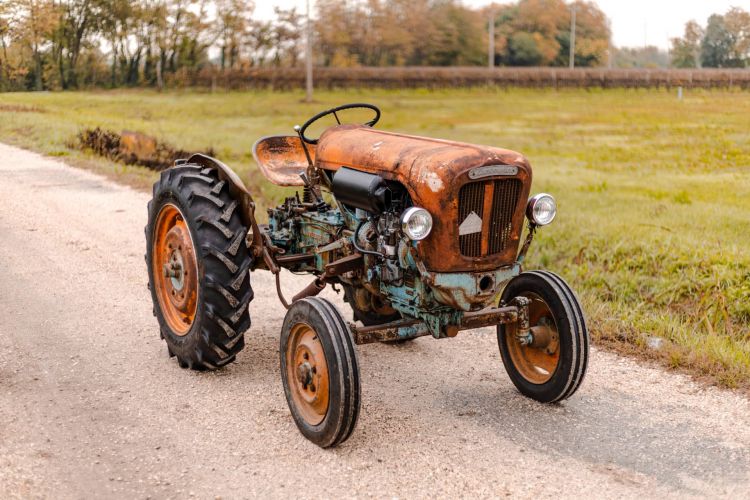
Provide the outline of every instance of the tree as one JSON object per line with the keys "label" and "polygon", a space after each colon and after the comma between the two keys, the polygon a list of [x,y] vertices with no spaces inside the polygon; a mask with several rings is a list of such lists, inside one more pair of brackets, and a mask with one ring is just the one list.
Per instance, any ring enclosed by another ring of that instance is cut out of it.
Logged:
{"label": "tree", "polygon": [[483,32],[485,28],[484,22],[477,13],[453,1],[445,1],[434,4],[431,8],[430,18],[432,26],[431,32],[432,36],[427,38],[430,56],[422,62],[430,65],[445,66],[456,65],[460,66],[481,64],[485,57]]}
{"label": "tree", "polygon": [[225,67],[234,68],[239,62],[240,50],[251,23],[251,15],[255,4],[250,0],[216,0],[217,18],[216,22],[217,36],[220,43],[220,66],[223,71]]}
{"label": "tree", "polygon": [[724,16],[725,25],[733,44],[729,57],[730,65],[740,67],[745,67],[750,65],[750,13],[736,7],[729,10]]}
{"label": "tree", "polygon": [[0,3],[0,90],[6,90],[10,85],[10,66],[11,64],[8,55],[8,51],[9,37],[11,32],[10,17],[10,12],[9,5],[4,3]]}
{"label": "tree", "polygon": [[521,31],[513,33],[508,41],[508,51],[509,59],[514,65],[523,66],[539,66],[545,58],[539,48],[539,41],[541,38],[540,34],[535,34]]}
{"label": "tree", "polygon": [[702,27],[695,21],[691,20],[686,24],[683,37],[673,38],[671,40],[672,47],[670,53],[672,61],[672,65],[679,68],[693,68],[700,67],[701,59],[701,44],[704,34]]}
{"label": "tree", "polygon": [[[611,35],[606,16],[595,3],[578,0],[573,5],[576,11],[575,67],[587,67],[600,65],[604,63],[608,54]],[[569,64],[570,32],[569,28],[571,15],[569,7],[565,13],[563,26],[558,31],[557,38],[560,48],[553,64],[557,66],[565,66]]]}
{"label": "tree", "polygon": [[276,20],[270,24],[270,35],[269,42],[273,51],[272,61],[276,66],[287,65],[293,67],[297,65],[302,47],[300,45],[303,40],[304,25],[304,21],[295,8],[287,9],[277,8],[275,8]]}
{"label": "tree", "polygon": [[341,66],[349,66],[358,64],[358,60],[349,53],[354,44],[353,27],[360,25],[356,20],[360,11],[359,6],[336,0],[318,0],[317,4],[318,18],[315,24],[315,28],[318,39],[318,51],[321,56],[324,65]]}
{"label": "tree", "polygon": [[[502,6],[492,5],[485,10],[486,14],[494,13],[497,36],[496,45],[497,63],[514,66],[542,65],[567,66],[569,59],[571,13],[572,5],[567,5],[561,0],[520,0],[517,5]],[[576,10],[576,38],[575,61],[577,66],[595,66],[604,62],[609,46],[610,33],[606,16],[594,3],[579,0],[574,3]]]}
{"label": "tree", "polygon": [[733,65],[732,56],[734,41],[731,33],[727,28],[724,16],[714,14],[709,17],[704,36],[701,45],[701,62],[703,67],[727,67]]}
{"label": "tree", "polygon": [[33,83],[33,88],[38,91],[44,88],[44,76],[45,64],[43,51],[56,27],[58,19],[56,5],[50,0],[16,0],[10,7],[15,9],[14,13],[17,21],[14,27],[14,38],[19,41],[22,46],[30,52],[33,65],[32,71]]}
{"label": "tree", "polygon": [[[521,45],[539,56],[533,64],[538,65],[549,65],[556,59],[561,48],[558,38],[560,31],[568,29],[570,19],[567,6],[560,0],[521,0],[518,5],[517,17],[513,21],[514,31],[519,34],[512,37],[510,50],[514,54],[522,54],[526,57],[532,53],[527,51],[519,52]],[[516,58],[513,62],[520,65],[528,65],[525,59]]]}
{"label": "tree", "polygon": [[59,82],[63,89],[78,87],[78,75],[77,70],[79,58],[89,35],[96,27],[96,20],[101,13],[101,7],[107,8],[107,3],[100,0],[60,0],[57,5],[59,17],[56,28],[51,38],[52,46],[52,53],[59,76]]}

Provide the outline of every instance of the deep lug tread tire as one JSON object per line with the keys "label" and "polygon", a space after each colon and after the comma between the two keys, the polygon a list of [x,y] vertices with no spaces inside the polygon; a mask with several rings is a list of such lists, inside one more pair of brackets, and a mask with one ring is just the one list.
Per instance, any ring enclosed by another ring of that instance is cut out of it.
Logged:
{"label": "deep lug tread tire", "polygon": [[[360,409],[361,388],[358,359],[352,336],[348,326],[335,306],[327,300],[319,297],[309,297],[293,303],[284,320],[280,341],[280,355],[281,375],[287,401],[294,420],[301,433],[308,439],[322,448],[334,447],[346,441],[351,435],[357,423]],[[301,321],[309,325],[320,339],[328,366],[329,380],[329,405],[325,417],[318,425],[309,425],[295,404],[287,374],[286,352],[289,347],[290,333],[293,326]]]}
{"label": "deep lug tread tire", "polygon": [[[244,346],[244,333],[251,325],[248,306],[253,297],[249,273],[253,258],[244,242],[248,230],[236,210],[227,211],[227,207],[237,204],[214,169],[188,164],[164,170],[153,188],[153,198],[148,204],[148,223],[145,229],[147,248],[145,256],[149,274],[149,287],[154,305],[154,313],[160,325],[160,335],[167,343],[169,356],[177,358],[179,366],[198,370],[213,370],[231,363]],[[171,330],[161,311],[155,290],[152,259],[154,226],[160,210],[167,202],[177,206],[184,216],[191,235],[198,267],[198,299],[195,317],[189,331],[181,337]]]}
{"label": "deep lug tread tire", "polygon": [[541,402],[550,403],[569,398],[579,389],[587,370],[590,340],[584,316],[578,298],[569,286],[561,277],[547,271],[529,271],[517,276],[508,284],[503,292],[501,301],[506,304],[514,297],[524,292],[533,292],[541,296],[550,308],[557,324],[561,353],[560,363],[550,380],[542,384],[533,384],[521,375],[514,365],[505,342],[506,329],[504,325],[498,325],[497,334],[499,347],[504,366],[511,380],[519,391],[526,396]]}

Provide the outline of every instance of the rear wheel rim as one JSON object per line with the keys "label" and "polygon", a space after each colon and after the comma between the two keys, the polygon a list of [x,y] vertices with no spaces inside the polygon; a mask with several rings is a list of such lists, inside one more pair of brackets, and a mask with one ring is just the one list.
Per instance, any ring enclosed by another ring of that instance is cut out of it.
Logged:
{"label": "rear wheel rim", "polygon": [[167,202],[160,210],[154,226],[152,256],[153,280],[156,294],[164,319],[172,332],[179,336],[184,336],[189,332],[195,319],[197,307],[198,273],[194,247],[191,235],[184,216],[176,205]]}
{"label": "rear wheel rim", "polygon": [[529,311],[529,323],[531,328],[538,327],[550,329],[548,334],[552,341],[547,346],[522,345],[515,334],[516,328],[506,328],[505,341],[510,358],[517,372],[528,382],[540,385],[550,381],[553,377],[560,361],[560,346],[558,328],[551,309],[543,299],[535,293],[528,292],[520,295],[530,298]]}
{"label": "rear wheel rim", "polygon": [[329,405],[329,379],[328,368],[323,347],[319,337],[310,325],[303,323],[297,323],[290,330],[289,341],[286,354],[287,379],[293,401],[299,413],[310,426],[321,424],[327,413]]}

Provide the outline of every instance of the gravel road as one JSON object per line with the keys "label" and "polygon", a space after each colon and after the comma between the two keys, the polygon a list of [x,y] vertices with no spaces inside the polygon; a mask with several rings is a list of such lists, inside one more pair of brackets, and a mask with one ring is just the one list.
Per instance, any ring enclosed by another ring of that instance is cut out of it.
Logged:
{"label": "gravel road", "polygon": [[[252,326],[239,361],[216,373],[199,373],[180,369],[160,340],[146,285],[143,230],[148,196],[60,162],[5,145],[0,148],[0,497],[103,498],[355,496],[398,497],[648,497],[750,497],[750,402],[739,394],[698,385],[684,376],[672,374],[594,348],[585,384],[574,398],[558,405],[544,406],[518,395],[504,372],[492,330],[464,332],[451,341],[422,338],[405,345],[367,345],[359,348],[363,391],[362,413],[353,437],[337,450],[322,450],[301,438],[287,409],[278,369],[278,335],[284,315],[268,273],[254,273],[255,300],[251,304]],[[287,293],[302,288],[310,279],[289,275],[284,277]],[[346,309],[339,296],[326,294]]]}

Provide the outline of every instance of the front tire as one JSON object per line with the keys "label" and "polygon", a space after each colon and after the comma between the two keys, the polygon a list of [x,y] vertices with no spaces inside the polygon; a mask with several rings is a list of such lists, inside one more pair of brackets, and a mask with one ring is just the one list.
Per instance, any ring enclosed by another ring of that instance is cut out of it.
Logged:
{"label": "front tire", "polygon": [[287,402],[297,427],[306,438],[323,448],[332,447],[342,443],[352,434],[358,418],[360,405],[360,382],[358,362],[351,334],[347,325],[336,308],[327,300],[316,297],[309,297],[293,303],[285,316],[280,339],[280,355],[281,375]]}
{"label": "front tire", "polygon": [[507,304],[515,297],[523,296],[530,300],[529,318],[535,340],[531,345],[524,345],[516,338],[516,324],[498,325],[497,335],[502,360],[509,377],[519,391],[526,396],[541,402],[548,403],[563,400],[573,395],[581,385],[587,368],[589,349],[589,336],[580,304],[574,293],[563,279],[552,273],[544,271],[523,272],[512,280],[503,291],[501,302]]}
{"label": "front tire", "polygon": [[232,362],[244,346],[244,332],[251,326],[248,305],[253,297],[249,274],[252,258],[245,242],[248,229],[240,218],[238,200],[233,199],[225,182],[219,179],[217,170],[194,165],[185,165],[165,170],[154,186],[152,199],[148,205],[148,223],[145,229],[147,245],[146,255],[152,299],[162,338],[166,341],[170,356],[176,356],[181,367],[195,369],[215,369]]}

